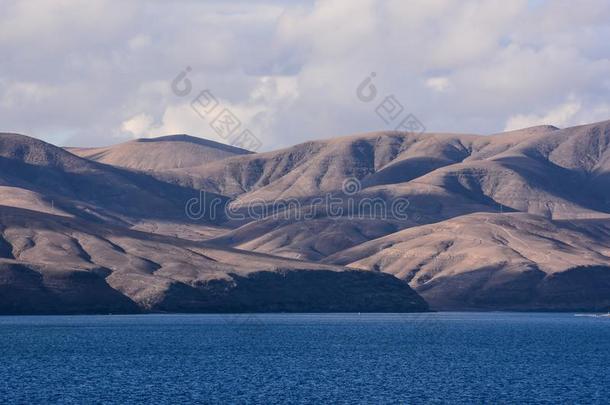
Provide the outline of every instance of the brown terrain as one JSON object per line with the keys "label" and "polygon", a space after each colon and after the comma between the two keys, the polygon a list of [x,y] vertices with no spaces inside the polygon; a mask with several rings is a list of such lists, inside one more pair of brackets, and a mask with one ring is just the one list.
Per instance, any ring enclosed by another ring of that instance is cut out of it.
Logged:
{"label": "brown terrain", "polygon": [[[139,140],[104,148],[59,148],[22,135],[0,133],[0,313],[88,313],[162,311],[183,312],[353,311],[392,312],[435,310],[534,310],[597,311],[610,309],[610,121],[563,129],[544,126],[491,135],[425,134],[378,132],[309,142],[278,151],[255,153],[184,135]],[[186,215],[187,202],[202,197],[203,214],[195,218]],[[398,215],[389,208],[398,200],[406,202]],[[338,202],[339,212],[323,202],[329,197]],[[374,201],[386,211],[367,208],[366,202]],[[254,206],[265,214],[251,214]]]}

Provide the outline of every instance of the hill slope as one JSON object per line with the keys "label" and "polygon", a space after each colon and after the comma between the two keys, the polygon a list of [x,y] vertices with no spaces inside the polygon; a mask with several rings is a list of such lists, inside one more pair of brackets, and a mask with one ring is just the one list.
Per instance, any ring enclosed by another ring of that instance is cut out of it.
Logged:
{"label": "hill slope", "polygon": [[[601,310],[610,309],[610,121],[563,129],[541,126],[494,135],[426,134],[379,132],[309,142],[281,150],[257,154],[218,150],[213,144],[174,137],[135,142],[97,150],[77,151],[87,160],[39,141],[13,135],[0,135],[0,204],[20,208],[22,222],[16,223],[6,214],[0,223],[0,254],[10,276],[15,277],[15,265],[35,272],[43,288],[59,267],[103,276],[99,301],[118,299],[138,310],[239,310],[246,301],[252,310],[315,308],[314,301],[336,309],[350,301],[365,307],[373,295],[386,304],[378,308],[423,308],[407,290],[401,290],[407,301],[399,302],[395,288],[407,282],[436,309]],[[209,218],[196,223],[185,218],[184,203],[204,189],[206,213],[212,200],[222,201],[215,213],[230,207],[229,217],[216,217],[221,226],[209,227]],[[329,298],[353,282],[359,284],[344,294],[342,304]],[[373,277],[374,291],[362,290],[363,274]],[[269,301],[269,288],[284,298]],[[298,297],[298,305],[289,304],[291,295]],[[403,203],[398,211],[393,208],[396,201]]]}
{"label": "hill slope", "polygon": [[157,311],[190,312],[329,312],[379,311],[384,312],[424,311],[428,306],[407,284],[389,275],[350,270],[337,266],[309,263],[211,246],[198,242],[140,232],[63,217],[20,209],[0,206],[0,313],[92,313]]}
{"label": "hill slope", "polygon": [[[92,220],[121,221],[127,218],[172,218],[178,220],[185,220],[184,207],[187,200],[199,196],[199,191],[161,181],[147,174],[98,163],[78,157],[62,149],[36,139],[21,135],[0,133],[0,200],[0,204],[66,214]],[[220,196],[207,194],[211,198],[220,198],[224,201]]]}
{"label": "hill slope", "polygon": [[[399,229],[440,221],[477,212],[525,212],[556,219],[610,218],[610,166],[610,121],[560,130],[553,127],[538,127],[489,136],[386,133],[375,133],[299,145],[282,151],[225,160],[222,173],[214,164],[204,166],[210,180],[217,176],[221,179],[213,189],[235,194],[231,207],[244,214],[249,206],[260,206],[263,201],[271,205],[266,212],[273,217],[273,202],[295,200],[306,210],[313,198],[330,196],[352,202],[382,200],[386,208],[399,199],[408,201],[408,220],[393,221]],[[231,233],[225,241],[266,253],[296,255],[301,251],[310,259],[320,258],[320,254],[311,254],[311,239],[307,234],[316,221],[317,240],[331,240],[340,223],[345,234],[353,233],[352,218],[331,218],[338,225],[325,228],[325,212],[301,225],[298,219],[273,221],[272,233],[278,237],[270,244],[269,220],[257,221]],[[341,189],[344,182],[353,180],[351,176],[359,181],[356,192],[347,194]],[[363,238],[351,238],[356,245]],[[384,236],[377,233],[369,233],[371,237]],[[291,235],[289,243],[282,235]]]}
{"label": "hill slope", "polygon": [[408,281],[435,309],[492,309],[605,310],[610,307],[610,220],[600,221],[554,222],[539,216],[520,213],[506,214],[472,214],[437,223],[404,230],[357,246],[328,257],[324,262],[346,265],[352,268],[386,272]]}
{"label": "hill slope", "polygon": [[145,171],[159,171],[192,167],[234,156],[250,154],[247,150],[200,138],[184,135],[172,135],[156,138],[144,138],[113,146],[98,148],[65,148],[72,153],[90,160],[121,167]]}

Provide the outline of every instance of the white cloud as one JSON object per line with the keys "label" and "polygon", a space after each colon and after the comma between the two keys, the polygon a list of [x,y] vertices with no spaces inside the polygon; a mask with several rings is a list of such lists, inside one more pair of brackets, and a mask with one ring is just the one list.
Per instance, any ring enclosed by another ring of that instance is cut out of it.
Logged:
{"label": "white cloud", "polygon": [[542,114],[519,114],[509,117],[505,126],[505,131],[529,127],[539,125],[553,125],[562,128],[570,126],[593,123],[610,119],[610,104],[603,102],[599,104],[589,106],[585,108],[581,101],[576,100],[572,97],[565,102],[553,108]]}
{"label": "white cloud", "polygon": [[426,80],[426,85],[433,90],[438,92],[442,92],[448,89],[450,85],[450,80],[446,77],[433,77]]}
{"label": "white cloud", "polygon": [[[1,130],[13,130],[49,139],[63,132],[72,145],[106,145],[120,138],[185,133],[214,138],[214,133],[188,105],[198,91],[208,88],[271,149],[311,139],[392,127],[380,120],[373,110],[383,97],[393,93],[408,112],[417,116],[429,130],[491,133],[541,122],[567,126],[591,119],[608,119],[608,95],[610,91],[610,20],[610,2],[591,0],[585,6],[565,0],[546,2],[484,0],[410,0],[367,0],[285,1],[185,2],[177,6],[161,2],[131,2],[119,8],[112,2],[97,0],[89,2],[40,0],[36,2],[0,1],[0,105]],[[191,66],[192,95],[181,99],[170,92],[170,82],[185,66]],[[379,99],[364,104],[354,96],[357,85],[373,71]]]}
{"label": "white cloud", "polygon": [[525,115],[521,114],[510,117],[507,122],[505,128],[506,132],[507,131],[540,125],[553,125],[557,127],[564,127],[574,122],[574,117],[582,110],[582,104],[577,101],[568,101],[552,109],[543,115],[529,114]]}
{"label": "white cloud", "polygon": [[143,113],[132,117],[121,124],[121,129],[125,132],[129,133],[133,138],[137,138],[146,137],[150,131],[154,120],[152,116]]}
{"label": "white cloud", "polygon": [[[271,130],[281,109],[286,107],[298,97],[298,87],[294,77],[276,77],[266,76],[258,79],[256,84],[250,92],[248,99],[241,102],[234,102],[220,97],[211,90],[209,90],[220,104],[209,114],[198,114],[194,109],[190,101],[182,103],[173,104],[164,109],[160,122],[155,122],[154,118],[147,114],[138,114],[123,122],[121,126],[121,133],[134,138],[163,136],[161,135],[185,133],[219,141],[226,141],[215,132],[211,125],[212,121],[225,109],[229,110],[241,123],[238,132],[248,129],[256,136],[261,138]],[[198,95],[201,89],[192,93]]]}

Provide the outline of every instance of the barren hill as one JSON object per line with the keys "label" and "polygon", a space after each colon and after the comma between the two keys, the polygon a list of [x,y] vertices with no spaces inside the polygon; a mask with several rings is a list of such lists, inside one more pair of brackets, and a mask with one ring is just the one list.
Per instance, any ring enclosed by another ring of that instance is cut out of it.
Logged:
{"label": "barren hill", "polygon": [[[563,129],[541,126],[492,135],[376,132],[308,142],[278,151],[253,153],[191,137],[175,136],[131,142],[106,148],[65,150],[31,138],[13,134],[0,134],[0,288],[5,294],[4,311],[36,312],[47,306],[50,312],[107,311],[423,310],[425,305],[407,283],[435,309],[606,310],[610,307],[610,121]],[[214,216],[191,217],[184,210],[196,198],[203,198],[203,211]],[[18,307],[23,294],[35,297]]]}
{"label": "barren hill", "polygon": [[[116,221],[127,221],[140,218],[172,218],[176,220],[185,219],[184,208],[185,201],[199,196],[198,191],[161,181],[148,174],[102,164],[78,157],[60,148],[30,137],[16,134],[0,134],[0,204],[64,214],[93,220]],[[211,198],[219,198],[225,200],[220,196],[207,194]]]}
{"label": "barren hill", "polygon": [[182,134],[184,135],[172,135],[155,138],[143,138],[113,146],[97,148],[65,148],[70,152],[81,157],[99,162],[117,166],[145,171],[158,171],[197,166],[230,157],[251,154],[246,150],[217,142]]}
{"label": "barren hill", "polygon": [[543,217],[520,213],[506,214],[472,214],[433,224],[407,229],[357,246],[328,257],[325,262],[347,265],[352,268],[386,272],[408,281],[436,309],[548,309],[563,310],[604,309],[610,306],[610,221],[551,221]]}
{"label": "barren hill", "polygon": [[377,311],[382,312],[425,311],[428,305],[406,284],[390,275],[351,270],[344,267],[304,262],[212,246],[197,242],[136,231],[20,209],[0,206],[0,313],[113,313],[149,311],[194,312],[329,312]]}

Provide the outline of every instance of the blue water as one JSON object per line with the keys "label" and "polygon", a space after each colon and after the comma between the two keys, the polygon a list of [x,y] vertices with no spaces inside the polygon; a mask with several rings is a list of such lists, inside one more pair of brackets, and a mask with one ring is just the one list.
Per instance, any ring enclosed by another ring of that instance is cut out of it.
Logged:
{"label": "blue water", "polygon": [[570,314],[463,313],[422,314],[234,315],[39,316],[27,317],[0,317],[0,402],[26,403],[272,403],[607,403],[610,396],[610,318],[576,317]]}

